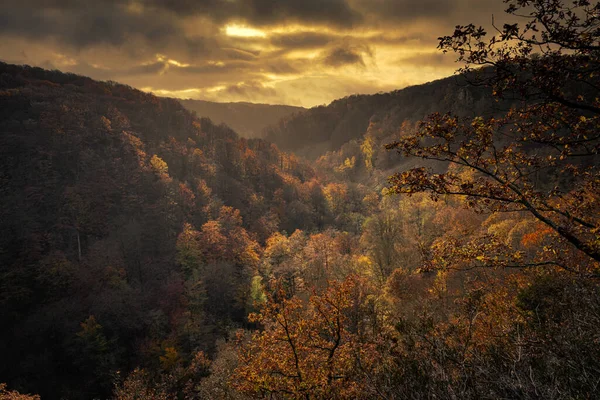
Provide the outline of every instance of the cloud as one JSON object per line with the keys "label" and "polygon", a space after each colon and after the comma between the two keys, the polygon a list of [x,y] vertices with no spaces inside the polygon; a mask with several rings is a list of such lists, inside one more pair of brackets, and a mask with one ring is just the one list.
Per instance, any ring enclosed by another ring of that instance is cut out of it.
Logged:
{"label": "cloud", "polygon": [[312,24],[319,23],[325,23],[340,27],[350,27],[361,21],[362,16],[357,12],[344,0],[213,0],[147,0],[142,3],[148,6],[173,12],[181,16],[196,15],[209,16],[213,19],[222,22],[234,20],[241,21],[254,25],[262,26],[267,25],[280,25],[282,21],[306,23]]}
{"label": "cloud", "polygon": [[[400,23],[410,24],[422,20],[430,21],[446,19],[450,16],[479,17],[483,12],[488,16],[492,9],[491,4],[502,4],[498,0],[365,0],[131,0],[24,0],[1,3],[0,8],[0,33],[21,35],[33,38],[56,37],[59,41],[79,48],[100,43],[119,45],[136,37],[140,37],[157,46],[165,45],[174,38],[198,50],[204,47],[202,38],[186,36],[183,26],[184,21],[194,17],[203,18],[203,23],[217,27],[233,21],[242,22],[252,26],[287,26],[294,24],[342,29],[349,35],[353,28],[368,28],[371,24]],[[331,39],[331,35],[313,32],[283,35],[272,38],[274,44],[293,47],[326,45]]]}
{"label": "cloud", "polygon": [[240,17],[247,21],[258,25],[279,24],[283,21],[304,22],[311,24],[327,24],[339,27],[344,27],[349,28],[361,22],[362,16],[358,12],[351,8],[345,0],[238,0],[233,2],[240,5]]}
{"label": "cloud", "polygon": [[348,37],[346,37],[337,44],[326,51],[323,58],[323,64],[332,67],[337,68],[345,66],[351,66],[366,67],[365,61],[365,57],[373,58],[373,53],[370,47],[360,39],[356,40]]}
{"label": "cloud", "polygon": [[270,39],[271,44],[280,48],[293,49],[320,48],[325,46],[336,40],[337,36],[329,33],[317,32],[297,32],[293,33],[274,34]]}
{"label": "cloud", "polygon": [[230,95],[240,96],[241,97],[249,100],[253,100],[257,98],[266,97],[274,97],[278,95],[275,89],[269,87],[265,87],[261,82],[254,81],[256,82],[243,82],[236,84],[228,86],[222,90],[224,92]]}
{"label": "cloud", "polygon": [[383,26],[396,26],[402,23],[404,28],[420,24],[421,29],[425,28],[431,31],[441,26],[450,27],[460,24],[476,21],[481,24],[489,23],[491,13],[502,14],[505,7],[501,0],[374,0],[348,0],[353,8],[362,14],[364,22],[372,25]]}
{"label": "cloud", "polygon": [[420,0],[416,1],[412,0],[360,0],[355,2],[355,6],[360,9],[363,14],[385,21],[400,22],[409,22],[421,18],[429,19],[441,17],[450,14],[458,2],[450,0]]}
{"label": "cloud", "polygon": [[323,62],[327,65],[335,67],[339,67],[347,65],[358,65],[364,67],[365,65],[362,55],[357,51],[353,49],[347,48],[335,48],[326,55]]}
{"label": "cloud", "polygon": [[138,88],[151,88],[157,93],[170,93],[183,96],[191,93],[200,98],[226,101],[293,102],[307,106],[328,102],[337,97],[359,92],[369,93],[400,88],[410,83],[419,83],[451,74],[453,67],[451,55],[445,58],[434,53],[438,36],[450,33],[455,24],[469,22],[488,22],[493,11],[503,9],[502,0],[306,0],[16,0],[0,2],[0,58],[6,61],[55,68],[104,80],[117,80]]}
{"label": "cloud", "polygon": [[424,67],[451,66],[455,66],[456,64],[455,58],[450,54],[444,54],[439,52],[433,53],[430,52],[426,53],[418,53],[410,55],[406,57],[401,57],[396,60],[400,64],[407,65]]}
{"label": "cloud", "polygon": [[[57,8],[45,6],[35,6],[29,7],[15,6],[16,2],[9,6],[6,1],[0,8],[0,33],[12,34],[37,39],[49,37],[54,37],[64,44],[80,48],[91,45],[102,44],[120,45],[134,36],[142,37],[158,45],[179,32],[175,21],[164,16],[158,16],[151,14],[137,14],[129,13],[117,4],[106,4],[88,8],[83,4],[79,7],[73,7]],[[25,4],[32,2],[27,0]]]}

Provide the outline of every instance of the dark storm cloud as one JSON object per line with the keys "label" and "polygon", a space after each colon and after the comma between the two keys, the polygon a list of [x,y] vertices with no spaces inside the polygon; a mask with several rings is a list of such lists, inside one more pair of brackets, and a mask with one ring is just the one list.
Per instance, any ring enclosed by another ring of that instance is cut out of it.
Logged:
{"label": "dark storm cloud", "polygon": [[351,27],[362,20],[362,16],[357,12],[351,8],[345,0],[240,0],[236,2],[241,6],[241,16],[250,22],[258,24],[276,24],[286,21],[306,22],[310,24],[318,24],[325,23],[340,27]]}
{"label": "dark storm cloud", "polygon": [[359,51],[349,48],[335,48],[326,55],[324,59],[324,64],[334,67],[339,67],[347,65],[354,65],[365,66],[363,57]]}
{"label": "dark storm cloud", "polygon": [[[340,0],[142,0],[144,5],[171,11],[181,16],[204,15],[221,22],[232,20],[241,20],[253,25],[278,25],[290,22],[297,22],[311,25],[324,24],[340,28],[348,28],[378,22],[403,22],[418,19],[444,18],[450,15],[470,18],[485,10],[489,10],[491,4],[500,4],[501,0]],[[112,3],[119,2],[119,0],[107,0]],[[63,0],[71,3],[73,0]]]}
{"label": "dark storm cloud", "polygon": [[[275,25],[284,25],[295,22],[310,25],[319,25],[346,29],[359,26],[368,27],[370,23],[409,22],[419,19],[442,18],[451,14],[469,16],[487,9],[486,4],[493,2],[497,5],[498,0],[270,0],[46,0],[24,0],[20,1],[5,1],[0,4],[0,34],[10,34],[37,39],[52,37],[77,48],[98,44],[120,45],[135,36],[143,38],[158,48],[166,46],[175,39],[195,52],[203,52],[207,47],[202,38],[187,38],[181,23],[188,17],[201,16],[217,24],[236,21],[256,26]],[[325,45],[331,40],[327,35],[315,33],[301,33],[294,35],[283,35],[272,39],[274,44],[296,48]]]}
{"label": "dark storm cloud", "polygon": [[224,16],[232,12],[235,7],[235,2],[223,0],[145,0],[141,1],[143,5],[171,11],[182,16],[200,14],[212,14],[216,16]]}
{"label": "dark storm cloud", "polygon": [[[365,92],[399,88],[410,81],[417,83],[451,73],[450,62],[426,52],[435,50],[438,36],[450,33],[456,23],[489,23],[491,13],[502,14],[502,0],[126,0],[0,0],[0,58],[6,61],[44,66],[82,74],[104,80],[119,80],[139,88],[150,88],[161,93],[192,90],[211,99],[274,101],[280,102],[299,97],[308,98],[308,105],[324,102],[360,90]],[[421,64],[431,67],[428,75],[422,74]],[[316,89],[308,95],[305,88],[312,83]]]}
{"label": "dark storm cloud", "polygon": [[307,23],[326,23],[341,27],[349,27],[361,20],[361,15],[351,8],[345,0],[146,0],[144,4],[168,10],[183,16],[196,15],[207,15],[219,21],[224,21],[234,19],[241,20],[254,25],[266,25],[279,24],[283,21],[291,21]]}
{"label": "dark storm cloud", "polygon": [[[66,1],[64,8],[58,7],[59,0],[52,0],[53,7],[48,6],[46,2],[41,2],[43,6],[34,7],[20,6],[18,2],[0,5],[0,33],[11,34],[34,39],[57,38],[63,43],[79,48],[99,44],[119,45],[136,36],[144,38],[159,47],[172,37],[182,35],[176,20],[172,17],[150,13],[137,14],[128,12],[115,1],[99,2],[88,7],[85,1],[78,6],[73,5]],[[24,3],[31,3],[31,0]]]}
{"label": "dark storm cloud", "polygon": [[[358,0],[355,5],[365,14],[371,15],[377,18],[381,21],[406,22],[421,18],[433,18],[446,16],[452,12],[457,6],[457,1],[449,0]],[[487,0],[477,0],[481,2]]]}
{"label": "dark storm cloud", "polygon": [[[349,27],[361,21],[361,16],[350,8],[344,0],[143,0],[137,2],[121,0],[25,0],[12,2],[0,2],[0,34],[29,38],[35,40],[55,39],[60,43],[78,49],[99,45],[119,46],[139,38],[159,52],[175,44],[188,53],[196,56],[208,53],[217,46],[212,39],[220,34],[216,26],[229,21],[245,22],[251,25],[278,25],[292,22],[342,27]],[[184,19],[198,15],[216,24],[211,37],[190,37],[183,28]],[[306,34],[293,37],[279,37],[279,45],[296,47],[309,45],[316,46],[327,43],[328,38],[316,34]],[[248,58],[237,53],[234,57]]]}
{"label": "dark storm cloud", "polygon": [[350,7],[345,0],[140,0],[136,1],[122,0],[25,0],[4,2],[0,7],[0,31],[20,34],[37,35],[48,34],[60,36],[67,41],[76,44],[87,44],[95,40],[99,40],[117,43],[125,39],[128,33],[135,32],[143,35],[153,40],[162,35],[173,33],[175,20],[193,16],[202,16],[219,23],[230,21],[242,21],[252,25],[276,25],[291,22],[311,24],[325,24],[340,27],[350,27],[362,21],[361,15]]}
{"label": "dark storm cloud", "polygon": [[336,40],[336,36],[331,34],[312,32],[297,32],[299,33],[279,34],[272,36],[270,40],[273,45],[280,47],[293,49],[316,48],[321,48]]}
{"label": "dark storm cloud", "polygon": [[441,27],[452,27],[457,24],[475,23],[484,25],[489,23],[491,14],[502,15],[506,4],[501,0],[347,0],[356,11],[360,12],[367,24],[392,27],[400,25],[404,26],[416,23],[431,23],[427,27],[431,30],[435,30]]}

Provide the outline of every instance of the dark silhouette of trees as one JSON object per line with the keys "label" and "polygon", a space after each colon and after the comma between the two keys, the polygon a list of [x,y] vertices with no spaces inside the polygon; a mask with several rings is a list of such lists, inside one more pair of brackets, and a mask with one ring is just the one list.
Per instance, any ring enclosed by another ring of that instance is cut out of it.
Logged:
{"label": "dark silhouette of trees", "polygon": [[493,256],[490,248],[482,249],[487,255],[482,254],[471,244],[471,250],[462,253],[468,265],[522,266],[553,265],[578,273],[596,275],[599,261],[597,204],[599,175],[598,167],[600,144],[597,90],[590,90],[598,84],[597,74],[600,36],[599,6],[586,1],[577,1],[568,5],[558,1],[538,1],[508,2],[507,12],[525,18],[524,25],[506,25],[488,41],[485,31],[472,25],[457,27],[453,35],[440,38],[440,48],[457,52],[460,60],[467,63],[464,71],[471,72],[471,65],[492,65],[493,69],[478,70],[480,83],[491,86],[496,96],[518,95],[524,100],[502,117],[465,120],[452,115],[434,114],[421,124],[417,133],[403,138],[387,146],[405,156],[438,161],[452,165],[448,172],[437,174],[422,167],[396,174],[390,178],[390,190],[394,193],[430,192],[435,200],[447,195],[462,196],[469,207],[481,212],[526,212],[550,229],[557,246],[528,259],[522,252],[502,252]]}

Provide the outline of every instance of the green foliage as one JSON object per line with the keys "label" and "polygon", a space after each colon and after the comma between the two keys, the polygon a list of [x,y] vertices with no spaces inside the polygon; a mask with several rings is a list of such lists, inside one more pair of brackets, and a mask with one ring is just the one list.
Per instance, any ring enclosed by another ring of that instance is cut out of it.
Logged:
{"label": "green foliage", "polygon": [[195,272],[200,271],[203,261],[203,256],[201,250],[199,241],[200,239],[200,233],[193,229],[192,225],[188,223],[185,223],[183,229],[177,239],[177,254],[176,259],[182,270],[187,277],[192,276]]}
{"label": "green foliage", "polygon": [[104,391],[110,389],[116,370],[117,362],[114,341],[108,340],[104,333],[103,328],[92,314],[85,321],[80,324],[80,329],[76,334],[75,345],[71,350],[76,358],[75,362],[79,370],[79,374],[86,391],[91,393]]}
{"label": "green foliage", "polygon": [[252,277],[250,287],[249,304],[248,309],[251,312],[262,306],[265,302],[267,298],[265,292],[262,281],[264,279],[259,275]]}

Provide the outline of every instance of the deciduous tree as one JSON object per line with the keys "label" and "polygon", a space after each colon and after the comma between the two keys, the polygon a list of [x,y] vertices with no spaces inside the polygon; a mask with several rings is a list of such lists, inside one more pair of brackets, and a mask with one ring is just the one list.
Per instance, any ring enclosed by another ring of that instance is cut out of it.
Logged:
{"label": "deciduous tree", "polygon": [[[463,197],[468,207],[480,212],[503,212],[528,213],[556,234],[555,245],[532,258],[524,258],[521,252],[503,252],[493,259],[471,258],[471,266],[492,264],[496,266],[556,266],[586,275],[598,275],[600,248],[598,201],[600,197],[600,100],[597,96],[599,80],[597,72],[600,52],[600,5],[585,1],[526,0],[522,1],[507,0],[507,12],[524,18],[524,25],[508,24],[489,40],[484,29],[470,25],[457,27],[453,35],[440,38],[440,49],[458,52],[459,60],[466,62],[466,71],[470,73],[473,65],[493,65],[492,69],[479,70],[480,83],[492,86],[497,97],[516,94],[526,102],[518,103],[504,116],[493,118],[462,119],[452,115],[434,114],[420,124],[418,132],[387,145],[387,149],[395,149],[404,156],[435,160],[458,167],[439,174],[422,167],[395,174],[389,180],[391,193],[429,192],[435,201],[446,195]],[[574,254],[568,262],[555,256],[560,252]],[[493,241],[481,242],[481,246],[490,247]]]}

